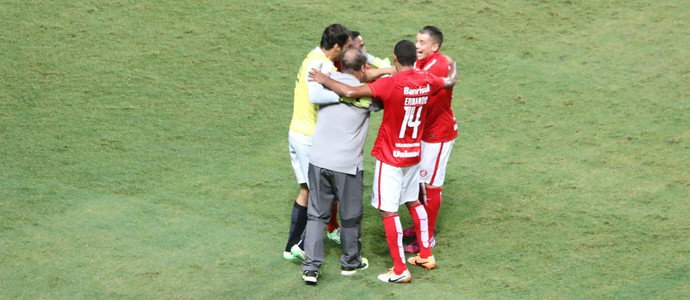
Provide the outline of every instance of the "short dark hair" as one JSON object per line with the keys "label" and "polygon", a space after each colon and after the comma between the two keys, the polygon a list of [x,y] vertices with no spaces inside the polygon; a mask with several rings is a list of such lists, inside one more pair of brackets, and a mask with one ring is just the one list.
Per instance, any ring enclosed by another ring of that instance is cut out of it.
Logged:
{"label": "short dark hair", "polygon": [[350,47],[345,50],[343,57],[341,61],[341,69],[343,73],[353,74],[355,72],[361,70],[363,66],[367,64],[367,58],[364,52],[361,48],[352,48]]}
{"label": "short dark hair", "polygon": [[414,43],[408,40],[401,40],[395,45],[394,50],[394,54],[397,58],[398,62],[403,66],[413,66],[416,61],[416,47]]}
{"label": "short dark hair", "polygon": [[424,34],[426,34],[430,36],[432,43],[434,43],[439,44],[439,49],[443,42],[443,35],[442,31],[438,28],[434,26],[429,25],[422,28],[419,32],[419,33]]}
{"label": "short dark hair", "polygon": [[320,47],[326,50],[332,49],[336,44],[342,47],[347,43],[348,38],[350,38],[350,32],[347,28],[340,24],[330,24],[324,31],[321,38]]}

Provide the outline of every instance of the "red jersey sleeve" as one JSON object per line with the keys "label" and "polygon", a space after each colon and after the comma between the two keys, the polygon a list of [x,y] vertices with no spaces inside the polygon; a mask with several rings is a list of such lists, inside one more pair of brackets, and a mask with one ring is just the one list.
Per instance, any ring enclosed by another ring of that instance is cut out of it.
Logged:
{"label": "red jersey sleeve", "polygon": [[374,99],[378,99],[383,101],[390,93],[392,85],[392,77],[385,77],[377,80],[368,84],[371,91]]}
{"label": "red jersey sleeve", "polygon": [[[424,142],[433,142],[433,143],[450,141],[457,137],[457,123],[451,105],[453,94],[453,88],[443,89],[435,93],[430,99],[427,111],[427,121],[423,138]],[[423,60],[416,63],[416,68],[423,70],[440,77],[448,77],[450,69],[450,63],[442,53],[436,53]]]}
{"label": "red jersey sleeve", "polygon": [[[444,89],[445,84],[445,80],[442,78],[432,74],[430,74],[432,79],[430,83],[431,91],[432,95],[436,94]],[[433,101],[435,97],[431,97],[430,101]]]}

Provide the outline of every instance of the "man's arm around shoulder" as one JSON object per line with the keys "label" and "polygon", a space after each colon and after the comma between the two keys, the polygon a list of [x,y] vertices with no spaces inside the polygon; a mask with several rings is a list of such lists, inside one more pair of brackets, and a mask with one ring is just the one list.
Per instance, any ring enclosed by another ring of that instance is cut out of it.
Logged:
{"label": "man's arm around shoulder", "polygon": [[308,77],[310,81],[313,81],[323,85],[330,89],[338,95],[350,98],[367,97],[373,97],[371,90],[367,84],[362,85],[354,87],[338,82],[332,79],[327,75],[320,71],[316,69],[312,69],[309,73]]}

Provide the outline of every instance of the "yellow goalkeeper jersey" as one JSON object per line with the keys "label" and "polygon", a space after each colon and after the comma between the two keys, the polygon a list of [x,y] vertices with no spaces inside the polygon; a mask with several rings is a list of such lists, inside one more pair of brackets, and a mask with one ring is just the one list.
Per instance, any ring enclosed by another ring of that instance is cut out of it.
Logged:
{"label": "yellow goalkeeper jersey", "polygon": [[328,73],[336,70],[334,65],[319,47],[317,47],[309,53],[302,63],[295,82],[294,95],[293,112],[290,129],[297,133],[308,136],[313,136],[318,112],[318,105],[312,104],[309,97],[309,85],[313,85],[320,86],[320,84],[313,82],[309,83],[307,78],[309,70],[313,68],[320,69],[323,73]]}

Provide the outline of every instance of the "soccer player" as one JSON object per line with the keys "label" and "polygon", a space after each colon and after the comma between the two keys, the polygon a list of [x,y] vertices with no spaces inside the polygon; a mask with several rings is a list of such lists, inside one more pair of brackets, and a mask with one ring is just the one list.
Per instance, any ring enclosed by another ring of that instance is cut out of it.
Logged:
{"label": "soccer player", "polygon": [[[430,239],[431,247],[434,247],[436,242],[434,233],[437,218],[442,201],[442,188],[446,172],[446,168],[454,142],[457,137],[457,123],[451,105],[453,90],[451,88],[442,90],[432,96],[431,104],[426,108],[427,116],[422,137],[422,150],[420,174],[422,181],[422,202],[426,208],[429,220]],[[418,32],[416,37],[417,59],[415,69],[425,70],[432,74],[441,77],[448,76],[451,64],[447,57],[441,53],[440,49],[443,42],[443,33],[439,28],[432,26],[426,26]],[[415,240],[404,248],[407,253],[416,253],[420,251],[419,242]],[[415,237],[415,230],[411,227],[404,230],[404,237]]]}
{"label": "soccer player", "polygon": [[294,94],[293,113],[288,136],[288,142],[291,161],[300,189],[292,208],[290,231],[283,255],[285,259],[291,260],[297,257],[304,259],[304,252],[299,245],[307,222],[308,184],[307,176],[309,160],[308,155],[311,147],[317,116],[318,106],[312,103],[312,99],[320,97],[327,90],[320,84],[307,81],[308,72],[313,68],[328,72],[335,71],[334,62],[340,60],[343,52],[350,44],[350,31],[341,24],[332,24],[325,29],[322,35],[320,45],[311,51],[303,61],[295,83]]}
{"label": "soccer player", "polygon": [[356,31],[352,31],[352,47],[358,47],[362,49],[366,55],[367,59],[366,82],[372,82],[379,78],[383,76],[388,75],[394,74],[396,70],[392,67],[388,58],[382,59],[375,56],[367,52],[364,40],[361,34]]}
{"label": "soccer player", "polygon": [[373,97],[383,103],[384,111],[382,122],[371,154],[377,159],[374,176],[372,199],[372,205],[381,212],[387,242],[394,265],[388,272],[378,276],[379,280],[386,282],[402,283],[411,281],[411,276],[406,264],[402,244],[402,228],[397,210],[404,202],[411,214],[417,236],[421,239],[421,249],[419,255],[409,258],[407,262],[430,269],[435,268],[436,262],[429,246],[427,215],[424,206],[418,201],[419,185],[419,166],[421,147],[421,137],[424,131],[423,125],[426,117],[424,111],[430,96],[443,88],[451,87],[455,84],[456,76],[454,71],[449,78],[440,78],[421,70],[415,70],[416,50],[414,43],[403,39],[395,45],[393,58],[397,73],[390,77],[385,77],[366,85],[352,87],[336,82],[318,70],[310,70],[310,77],[342,96],[353,98],[362,97]]}
{"label": "soccer player", "polygon": [[[363,150],[368,132],[370,110],[365,107],[360,107],[348,102],[320,105],[309,158],[309,182],[308,221],[306,227],[304,242],[306,258],[302,265],[302,277],[306,284],[316,285],[320,267],[324,260],[323,232],[329,219],[333,217],[331,208],[337,199],[342,225],[339,236],[342,252],[340,259],[341,267],[341,275],[350,276],[368,267],[368,260],[360,256],[361,248],[360,236],[361,232],[363,185]],[[341,63],[341,69],[343,73],[335,72],[331,74],[331,78],[349,85],[361,85],[366,79],[366,55],[362,49],[352,47],[345,50]],[[331,92],[336,102],[341,97]]]}
{"label": "soccer player", "polygon": [[[366,74],[365,81],[369,81],[374,80],[382,76],[394,73],[395,71],[391,66],[388,58],[384,59],[379,58],[367,53],[364,40],[359,31],[351,31],[351,40],[350,47],[361,49],[366,54],[367,62],[365,76]],[[328,223],[326,237],[337,244],[341,244],[340,235],[340,228],[337,215],[338,209],[337,198],[331,210],[331,218]],[[341,70],[341,62],[335,62],[335,65],[338,70]]]}

